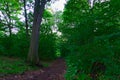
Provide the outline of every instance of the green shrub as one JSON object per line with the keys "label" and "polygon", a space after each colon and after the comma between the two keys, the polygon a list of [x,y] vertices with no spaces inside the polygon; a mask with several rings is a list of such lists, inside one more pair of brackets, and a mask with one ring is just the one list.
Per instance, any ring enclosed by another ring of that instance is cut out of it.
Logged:
{"label": "green shrub", "polygon": [[[10,36],[12,37],[6,36],[0,37],[1,41],[0,39],[0,54],[5,56],[14,57],[26,58],[28,53],[29,47],[29,43],[30,45],[29,40],[31,39],[27,38],[26,39],[26,34],[24,33],[17,33],[17,34]],[[53,34],[46,34],[48,35],[44,34],[41,34],[39,40],[39,46],[40,44],[39,49],[39,55],[40,59],[47,59],[47,60],[51,59],[55,59],[57,57],[56,54],[56,35],[52,33]]]}
{"label": "green shrub", "polygon": [[25,72],[25,71],[38,69],[38,68],[34,66],[30,66],[27,64],[26,64],[24,60],[19,59],[15,58],[3,57],[0,56],[0,76],[3,76],[9,74],[7,75],[12,74],[20,74]]}
{"label": "green shrub", "polygon": [[[66,59],[67,65],[68,69],[67,67],[66,79],[68,80],[72,80],[77,77],[77,80],[91,80],[92,76],[92,72],[96,74],[93,74],[93,76],[95,75],[99,75],[96,78],[99,80],[102,80],[102,78],[108,78],[105,80],[110,79],[115,80],[119,80],[120,70],[119,71],[120,66],[120,62],[118,61],[119,59],[117,54],[117,57],[114,49],[115,46],[117,46],[110,43],[108,42],[110,41],[104,40],[97,40],[95,41],[93,42],[95,43],[91,43],[78,47],[78,51],[75,51],[70,54]],[[97,62],[101,64],[102,63],[103,63],[102,65],[94,66],[94,70],[92,67],[93,66],[95,62]],[[100,68],[98,67],[102,66],[104,67]],[[117,42],[119,41],[120,42],[118,39]],[[103,76],[105,77],[102,77]],[[100,76],[100,79],[99,78]]]}
{"label": "green shrub", "polygon": [[55,34],[50,34],[44,35],[46,34],[41,34],[40,36],[40,40],[39,53],[40,59],[49,60],[55,59],[57,57],[56,54],[56,39]]}
{"label": "green shrub", "polygon": [[29,46],[29,42],[26,38],[25,34],[18,34],[14,35],[10,36],[12,37],[6,36],[1,37],[1,39],[0,43],[2,47],[0,48],[2,48],[2,52],[1,55],[12,57],[19,57],[23,58],[27,56]]}

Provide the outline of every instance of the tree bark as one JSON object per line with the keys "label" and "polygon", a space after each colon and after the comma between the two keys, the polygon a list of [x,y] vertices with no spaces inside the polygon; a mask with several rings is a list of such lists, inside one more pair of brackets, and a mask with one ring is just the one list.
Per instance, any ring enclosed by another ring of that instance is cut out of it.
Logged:
{"label": "tree bark", "polygon": [[40,64],[39,61],[38,51],[39,43],[39,35],[40,27],[42,20],[42,14],[43,14],[46,2],[46,0],[35,0],[34,14],[34,19],[33,23],[32,32],[30,46],[28,56],[28,61],[34,64],[38,64],[36,65]]}

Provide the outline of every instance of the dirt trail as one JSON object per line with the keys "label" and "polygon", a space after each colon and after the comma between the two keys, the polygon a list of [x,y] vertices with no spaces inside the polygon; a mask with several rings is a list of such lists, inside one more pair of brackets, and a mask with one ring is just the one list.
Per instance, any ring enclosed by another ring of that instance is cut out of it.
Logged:
{"label": "dirt trail", "polygon": [[20,75],[16,75],[6,76],[2,78],[0,78],[0,80],[66,80],[64,78],[64,74],[66,69],[65,62],[63,59],[58,59],[54,61],[50,66],[51,67],[44,68],[40,70],[34,71],[30,71],[23,73],[25,74]]}

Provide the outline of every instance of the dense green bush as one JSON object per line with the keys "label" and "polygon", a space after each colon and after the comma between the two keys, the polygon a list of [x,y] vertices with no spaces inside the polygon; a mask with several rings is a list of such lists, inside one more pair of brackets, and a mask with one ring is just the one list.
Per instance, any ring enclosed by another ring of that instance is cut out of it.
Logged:
{"label": "dense green bush", "polygon": [[56,54],[56,35],[54,34],[50,34],[44,35],[46,34],[41,34],[40,36],[40,40],[39,53],[40,59],[50,60],[51,58],[51,60],[56,58],[57,57]]}
{"label": "dense green bush", "polygon": [[24,57],[23,58],[27,56],[29,44],[28,40],[26,39],[26,35],[24,34],[19,34],[19,33],[16,35],[12,35],[11,37],[7,36],[1,37],[1,42],[0,43],[2,47],[1,51],[2,50],[1,56],[2,55],[3,55],[11,57],[22,57],[20,58]]}
{"label": "dense green bush", "polygon": [[[12,57],[17,57],[26,58],[28,53],[29,47],[29,43],[30,45],[29,41],[29,37],[27,38],[25,33],[20,32],[16,34],[11,36],[12,37],[8,36],[4,36],[0,37],[0,55],[2,55]],[[40,35],[39,42],[39,46],[40,44],[39,49],[39,55],[40,59],[48,59],[46,60],[51,59],[55,59],[57,57],[56,54],[56,35],[55,33],[45,34],[44,33]]]}
{"label": "dense green bush", "polygon": [[[100,3],[95,3],[93,7],[89,7],[89,6],[85,0],[69,0],[65,7],[65,9],[63,15],[63,26],[60,26],[60,31],[62,32],[64,49],[61,48],[62,55],[63,54],[67,53],[69,55],[66,57],[67,67],[67,71],[66,76],[65,74],[67,80],[119,80],[120,70],[119,71],[120,65],[120,60],[119,62],[120,56],[120,50],[119,52],[120,47],[119,46],[120,40],[119,36],[120,36],[120,24],[119,18],[120,20],[120,14],[118,14],[120,11],[120,9],[114,7],[119,4],[115,2],[115,0],[108,1]],[[116,1],[119,2],[120,4],[120,1]],[[72,17],[71,15],[72,13]]]}
{"label": "dense green bush", "polygon": [[[96,71],[97,71],[94,75],[99,74],[98,78],[99,77],[103,76],[109,79],[105,79],[108,80],[110,79],[115,80],[119,80],[119,76],[120,72],[119,67],[120,69],[120,64],[119,60],[120,58],[115,58],[119,56],[120,56],[120,55],[119,53],[116,57],[116,52],[115,52],[113,47],[117,46],[115,45],[109,44],[109,41],[100,40],[102,41],[98,42],[100,41],[94,41],[96,42],[92,43],[79,47],[78,46],[78,50],[71,53],[66,59],[68,67],[68,68],[67,72],[68,71],[66,75],[66,79],[68,80],[72,80],[76,78],[78,80],[84,80],[91,77],[92,71],[94,71],[94,74],[95,72]],[[94,62],[103,63],[104,65],[100,65],[103,66],[103,68],[98,68],[99,66],[94,66],[94,69],[92,67],[94,63]],[[103,70],[104,66],[106,67],[105,69],[104,68]],[[120,43],[120,40],[118,40],[119,41]],[[96,69],[98,70],[94,70]],[[105,71],[105,74],[104,72]]]}
{"label": "dense green bush", "polygon": [[[12,37],[6,36],[0,38],[1,39],[0,44],[0,54],[6,56],[13,57],[17,57],[26,58],[28,53],[29,47],[29,37],[27,40],[26,35],[24,32],[23,34],[19,33],[15,35],[10,36]],[[56,57],[56,35],[54,34],[46,34],[48,35],[41,34],[40,37],[40,41],[39,45],[40,43],[39,50],[39,55],[40,59],[55,59]]]}

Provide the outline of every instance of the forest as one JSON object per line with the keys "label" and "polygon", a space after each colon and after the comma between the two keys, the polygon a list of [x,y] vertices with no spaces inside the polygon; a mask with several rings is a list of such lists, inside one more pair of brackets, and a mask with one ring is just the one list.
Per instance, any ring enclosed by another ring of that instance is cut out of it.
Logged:
{"label": "forest", "polygon": [[54,11],[50,6],[60,0],[0,0],[0,80],[120,80],[120,0],[65,0],[65,3],[63,11],[58,10]]}

